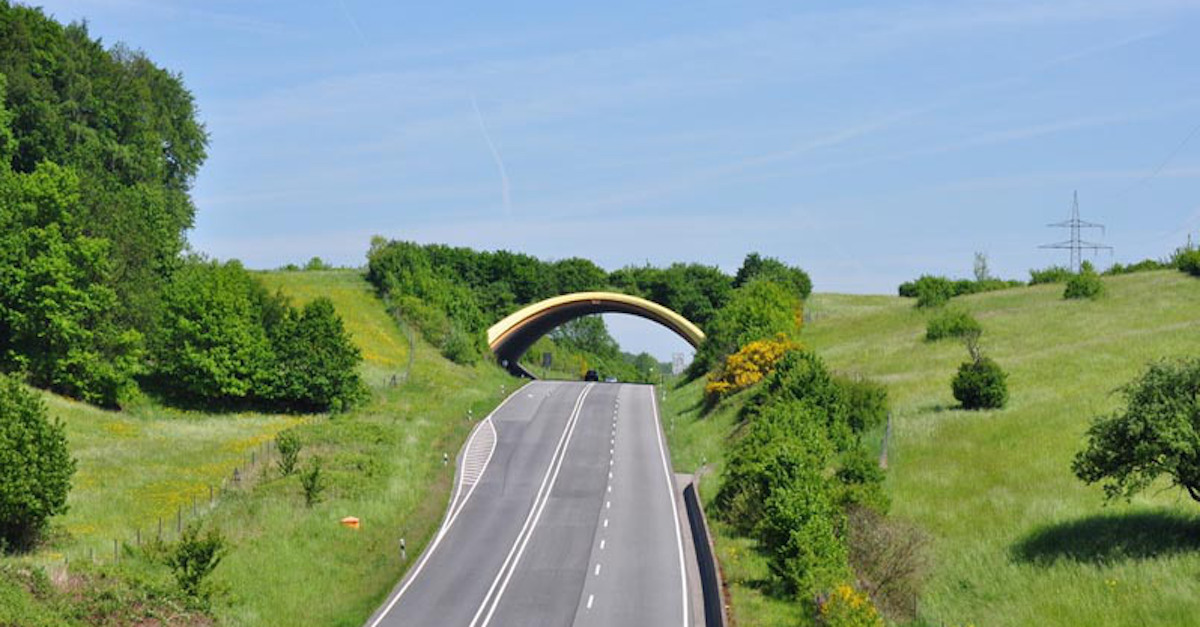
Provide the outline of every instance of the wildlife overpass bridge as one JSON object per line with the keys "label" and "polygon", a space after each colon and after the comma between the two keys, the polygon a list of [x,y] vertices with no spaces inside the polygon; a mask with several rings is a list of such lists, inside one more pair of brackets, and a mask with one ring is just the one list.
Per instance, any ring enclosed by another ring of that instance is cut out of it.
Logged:
{"label": "wildlife overpass bridge", "polygon": [[514,375],[535,378],[530,372],[520,365],[519,360],[535,341],[555,328],[571,320],[588,315],[607,313],[625,313],[645,318],[660,324],[677,334],[695,348],[706,336],[697,326],[671,309],[645,299],[613,292],[581,292],[554,297],[525,307],[504,318],[487,330],[488,345],[500,363]]}

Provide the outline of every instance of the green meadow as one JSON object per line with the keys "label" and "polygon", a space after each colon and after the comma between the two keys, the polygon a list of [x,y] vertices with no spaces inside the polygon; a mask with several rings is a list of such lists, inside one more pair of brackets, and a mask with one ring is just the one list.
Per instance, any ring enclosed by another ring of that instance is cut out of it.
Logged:
{"label": "green meadow", "polygon": [[[1107,294],[1098,301],[1065,301],[1061,285],[1044,285],[956,298],[983,324],[983,349],[1009,372],[1010,403],[1002,410],[972,413],[957,408],[949,383],[967,354],[961,343],[924,341],[927,313],[914,309],[912,300],[897,297],[817,294],[808,301],[803,343],[817,350],[836,372],[878,380],[888,386],[894,425],[888,449],[888,488],[892,501],[891,515],[914,523],[929,534],[932,568],[919,604],[920,623],[934,625],[1191,625],[1200,614],[1200,505],[1164,482],[1129,502],[1105,503],[1102,490],[1076,480],[1069,466],[1093,417],[1114,410],[1122,401],[1116,390],[1140,372],[1150,360],[1198,354],[1200,345],[1200,281],[1172,270],[1104,278]],[[722,441],[732,433],[737,396],[707,416],[700,416],[701,382],[669,391],[663,413],[677,470],[693,471],[706,461],[720,470]],[[733,599],[733,612],[740,625],[808,624],[798,609],[762,593],[767,567],[746,540],[731,537],[717,524],[717,547]],[[701,492],[710,499],[716,482],[710,475]],[[878,448],[884,432],[871,434]]]}
{"label": "green meadow", "polygon": [[[501,388],[511,392],[515,381],[489,362],[467,367],[451,364],[418,338],[410,360],[410,341],[357,270],[259,273],[270,290],[281,290],[299,304],[321,295],[330,298],[363,355],[362,374],[372,393],[366,405],[340,415],[209,414],[170,408],[143,397],[122,412],[103,411],[46,393],[50,415],[65,423],[72,455],[79,460],[68,514],[52,521],[51,541],[33,554],[0,558],[0,625],[138,624],[141,605],[154,603],[156,620],[209,625],[209,619],[184,611],[164,591],[170,574],[136,549],[137,529],[147,543],[163,517],[166,540],[174,540],[176,514],[222,529],[231,549],[211,578],[217,592],[209,616],[224,625],[360,625],[378,605],[438,527],[452,484],[453,467],[441,464],[443,451],[453,457],[474,424],[466,416],[482,417],[501,400]],[[320,503],[307,508],[297,476],[281,477],[273,455],[264,461],[262,445],[286,428],[295,428],[304,444],[299,463],[303,469],[320,456],[325,487]],[[94,599],[81,600],[72,590],[77,573],[89,573]],[[51,594],[27,571],[40,566],[66,593]],[[345,516],[359,517],[362,526],[356,531],[338,523]],[[212,508],[206,507],[210,487],[225,482]],[[397,543],[404,536],[411,559],[401,560]],[[113,539],[119,540],[121,563],[113,564]],[[191,515],[193,497],[198,501],[197,516]],[[240,482],[228,481],[237,468]]]}

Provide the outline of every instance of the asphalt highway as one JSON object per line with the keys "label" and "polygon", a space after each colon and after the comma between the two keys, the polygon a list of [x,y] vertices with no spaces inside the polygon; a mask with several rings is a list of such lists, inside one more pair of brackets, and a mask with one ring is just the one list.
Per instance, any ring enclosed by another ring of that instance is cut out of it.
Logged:
{"label": "asphalt highway", "polygon": [[538,381],[522,387],[475,429],[460,459],[456,491],[441,529],[404,579],[367,623],[368,627],[401,626],[624,626],[689,627],[692,623],[684,563],[683,542],[670,468],[652,386]]}

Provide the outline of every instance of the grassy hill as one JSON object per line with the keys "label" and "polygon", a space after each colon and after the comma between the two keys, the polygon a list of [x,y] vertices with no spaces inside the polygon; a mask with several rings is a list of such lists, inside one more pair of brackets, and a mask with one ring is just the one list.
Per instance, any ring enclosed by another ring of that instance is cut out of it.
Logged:
{"label": "grassy hill", "polygon": [[[147,539],[157,533],[157,520],[164,517],[168,541],[174,538],[174,520],[181,506],[187,523],[193,496],[200,502],[196,516],[224,531],[233,548],[212,577],[221,590],[210,613],[222,624],[360,625],[409,565],[398,558],[398,540],[405,536],[411,556],[417,555],[440,521],[452,481],[453,468],[442,465],[442,452],[455,453],[473,425],[465,415],[484,416],[501,398],[501,385],[511,391],[515,381],[489,362],[470,367],[451,364],[417,338],[411,356],[409,341],[357,270],[271,272],[258,274],[271,290],[280,289],[299,304],[321,295],[330,297],[365,360],[361,370],[373,396],[367,405],[343,415],[286,416],[257,414],[210,414],[166,408],[146,398],[123,412],[106,412],[46,394],[51,415],[65,422],[72,454],[80,460],[70,500],[71,512],[54,522],[53,542],[30,556],[0,557],[0,624],[47,625],[137,622],[138,605],[160,596],[170,575],[136,548],[136,529]],[[324,501],[307,509],[296,477],[281,477],[272,460],[264,463],[261,445],[289,426],[296,428],[305,444],[300,465],[321,456],[327,485]],[[224,481],[228,485],[211,510],[206,507],[209,486]],[[360,517],[363,528],[354,532],[337,523],[350,515]],[[43,567],[55,587],[27,574],[32,567]],[[159,617],[170,617],[171,601],[156,604]],[[121,563],[113,564],[113,539],[120,541]],[[81,573],[93,583],[90,592],[78,578]],[[239,468],[240,483],[226,481]],[[113,588],[96,582],[125,581]]]}
{"label": "grassy hill", "polygon": [[[926,314],[914,309],[911,300],[885,296],[815,294],[806,307],[810,320],[802,336],[837,371],[865,376],[887,384],[895,416],[889,454],[889,487],[895,516],[914,522],[931,535],[934,567],[919,608],[925,623],[940,625],[999,625],[1194,624],[1200,609],[1200,505],[1164,485],[1130,502],[1105,505],[1100,488],[1084,486],[1069,469],[1092,417],[1113,410],[1121,400],[1113,391],[1133,377],[1152,359],[1200,354],[1200,282],[1172,270],[1105,278],[1108,295],[1096,302],[1062,300],[1062,285],[1048,285],[956,298],[983,323],[983,348],[1009,372],[1010,404],[1003,411],[967,412],[956,408],[949,383],[966,353],[961,344],[924,342]],[[728,433],[737,401],[705,419],[698,418],[699,383],[670,393],[663,416],[677,423],[671,438],[677,468],[690,471],[702,462],[720,463],[720,442]],[[739,625],[805,624],[785,605],[759,592],[766,569],[742,541],[719,537],[718,550],[732,585]],[[716,482],[709,481],[703,493],[713,495]]]}

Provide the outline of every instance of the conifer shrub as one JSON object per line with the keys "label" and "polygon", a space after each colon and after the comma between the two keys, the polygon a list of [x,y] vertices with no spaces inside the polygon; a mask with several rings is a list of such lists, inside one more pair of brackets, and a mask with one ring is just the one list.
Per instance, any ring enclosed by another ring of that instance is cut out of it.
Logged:
{"label": "conifer shrub", "polygon": [[311,507],[318,503],[322,500],[322,494],[326,488],[325,479],[322,473],[322,467],[323,463],[321,457],[314,457],[307,469],[301,471],[299,476],[305,499],[306,506]]}
{"label": "conifer shrub", "polygon": [[276,437],[276,447],[279,453],[280,457],[277,464],[283,476],[289,476],[296,471],[299,454],[302,448],[302,443],[294,429],[290,429],[280,432]]}
{"label": "conifer shrub", "polygon": [[963,408],[969,410],[1002,408],[1008,400],[1007,375],[993,359],[981,356],[960,365],[958,372],[952,383],[952,389],[955,399],[961,403]]}
{"label": "conifer shrub", "polygon": [[180,539],[167,556],[167,564],[173,572],[180,590],[194,603],[202,607],[207,607],[211,594],[211,587],[206,585],[206,581],[228,552],[228,542],[218,529],[210,527],[207,533],[201,535],[199,523],[187,525]]}

